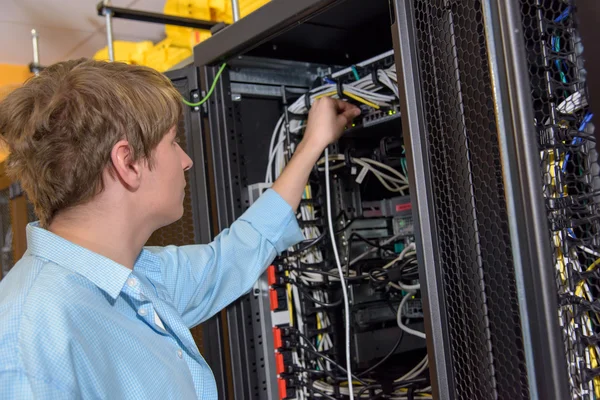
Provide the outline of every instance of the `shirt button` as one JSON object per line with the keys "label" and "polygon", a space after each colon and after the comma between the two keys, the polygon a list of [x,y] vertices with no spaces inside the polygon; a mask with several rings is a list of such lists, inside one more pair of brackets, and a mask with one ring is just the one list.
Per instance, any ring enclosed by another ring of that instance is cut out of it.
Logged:
{"label": "shirt button", "polygon": [[140,309],[138,312],[140,316],[146,316],[147,314],[147,310],[145,309]]}
{"label": "shirt button", "polygon": [[180,348],[177,352],[177,355],[181,360],[183,356],[183,353],[181,349]]}
{"label": "shirt button", "polygon": [[128,286],[133,287],[137,284],[137,282],[135,278],[129,278],[127,281]]}

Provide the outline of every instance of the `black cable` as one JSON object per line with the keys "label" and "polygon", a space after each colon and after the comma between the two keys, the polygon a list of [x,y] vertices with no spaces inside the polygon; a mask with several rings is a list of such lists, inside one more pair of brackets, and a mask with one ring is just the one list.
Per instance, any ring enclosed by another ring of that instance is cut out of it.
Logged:
{"label": "black cable", "polygon": [[[298,282],[296,282],[292,281],[291,283],[295,285],[304,295],[306,297],[311,301],[323,307],[336,307],[342,304],[342,299],[339,299],[333,303],[326,303],[319,300],[310,295],[308,291],[304,286],[298,285]],[[316,289],[314,290],[320,290],[318,289],[314,288]]]}
{"label": "black cable", "polygon": [[427,382],[427,378],[423,377],[425,378],[415,378],[413,379],[396,382],[395,381],[393,386],[395,390],[396,389],[404,387],[408,385]]}
{"label": "black cable", "polygon": [[404,331],[402,329],[401,332],[400,336],[395,344],[391,350],[386,356],[374,365],[362,372],[357,375],[359,377],[363,376],[368,373],[372,371],[381,365],[389,359],[395,352],[401,343],[402,340],[404,335]]}
{"label": "black cable", "polygon": [[355,232],[353,232],[350,236],[348,240],[349,243],[351,241],[353,237],[355,237],[371,246],[379,249],[385,251],[393,251],[393,250],[392,246],[387,247],[387,248],[378,244],[378,243],[374,242]]}
{"label": "black cable", "polygon": [[316,347],[308,337],[301,332],[299,331],[297,331],[298,335],[316,351],[318,351],[318,349]]}
{"label": "black cable", "polygon": [[376,289],[383,288],[388,285],[389,281],[390,281],[389,276],[387,271],[382,268],[373,268],[368,272],[368,276],[371,281],[371,285]]}
{"label": "black cable", "polygon": [[[318,244],[320,242],[328,235],[328,231],[326,230],[316,238],[313,239],[304,246],[299,249],[286,253],[287,257],[299,255]],[[356,219],[348,219],[346,223],[344,228],[342,228],[335,232],[335,234],[339,234],[344,232]],[[342,212],[335,220],[339,219],[339,217],[344,215]]]}
{"label": "black cable", "polygon": [[[324,359],[329,362],[333,365],[335,366],[343,372],[347,374],[347,370],[343,367],[325,355],[316,351],[309,347],[305,346],[298,346],[301,348],[315,355]],[[359,382],[364,385],[368,384],[362,380],[354,375],[352,375],[353,379],[357,380]]]}
{"label": "black cable", "polygon": [[287,253],[286,256],[289,257],[299,255],[305,251],[306,251],[317,244],[326,236],[326,232],[324,232],[316,238],[312,239],[309,243],[297,250],[292,251]]}
{"label": "black cable", "polygon": [[368,391],[374,389],[381,389],[381,385],[369,385],[371,386],[366,386],[361,389],[357,394],[357,397],[360,399],[364,393],[365,394]]}
{"label": "black cable", "polygon": [[[305,268],[297,268],[300,270],[306,272],[315,273],[332,277],[337,278],[339,278],[339,274],[325,271],[311,269]],[[346,277],[346,280],[355,281],[355,280],[359,280],[368,279],[368,275],[360,275],[358,276],[354,276]]]}
{"label": "black cable", "polygon": [[309,390],[326,398],[330,399],[337,400],[336,398],[321,391],[321,390],[314,388],[314,386],[305,385],[309,388]]}

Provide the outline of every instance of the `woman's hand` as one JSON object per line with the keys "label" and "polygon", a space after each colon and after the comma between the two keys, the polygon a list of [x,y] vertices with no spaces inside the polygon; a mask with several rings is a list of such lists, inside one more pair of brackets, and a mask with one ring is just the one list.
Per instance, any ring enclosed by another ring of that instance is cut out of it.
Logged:
{"label": "woman's hand", "polygon": [[313,146],[322,151],[329,145],[338,140],[341,136],[345,127],[349,126],[354,118],[358,116],[361,112],[359,108],[347,102],[330,98],[331,97],[323,97],[315,101],[311,107],[308,118],[307,128],[306,128],[303,141],[306,141],[307,145]]}

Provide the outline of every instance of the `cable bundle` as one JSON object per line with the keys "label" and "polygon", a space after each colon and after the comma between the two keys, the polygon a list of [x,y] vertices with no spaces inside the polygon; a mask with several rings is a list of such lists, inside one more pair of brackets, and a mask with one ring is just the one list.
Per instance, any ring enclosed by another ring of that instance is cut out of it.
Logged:
{"label": "cable bundle", "polygon": [[[372,173],[389,192],[397,192],[404,195],[408,187],[408,180],[406,176],[398,171],[384,164],[368,158],[350,158],[350,162],[359,166]],[[328,156],[328,161],[346,161],[345,155],[341,154]],[[345,167],[345,164],[340,164],[329,168],[333,170]],[[317,163],[318,166],[325,164],[325,158],[321,158]]]}
{"label": "cable bundle", "polygon": [[[297,332],[290,341],[293,366],[287,376],[297,389],[297,399],[320,398],[368,398],[372,395],[390,399],[431,398],[427,377],[420,377],[427,368],[427,360],[423,359],[413,370],[394,381],[391,392],[384,395],[382,385],[375,380],[358,378],[351,370],[350,305],[347,285],[370,284],[378,290],[393,292],[394,298],[400,299],[403,286],[411,287],[410,296],[419,288],[411,283],[416,277],[416,256],[413,245],[407,247],[399,255],[387,248],[404,235],[398,234],[378,244],[354,232],[348,237],[344,236],[354,221],[348,219],[344,213],[334,217],[331,197],[330,176],[332,171],[350,167],[361,169],[363,178],[368,173],[375,177],[388,192],[405,195],[409,187],[406,174],[373,159],[347,156],[340,154],[329,154],[326,149],[325,156],[316,163],[316,172],[324,174],[324,180],[313,180],[306,186],[297,215],[305,238],[301,244],[285,252],[279,261],[286,272],[285,283],[291,325]],[[271,140],[265,180],[267,184],[278,178],[294,150],[299,135],[305,127],[308,111],[313,102],[324,96],[350,99],[372,109],[395,108],[398,98],[398,92],[395,66],[385,69],[378,69],[363,78],[353,69],[356,80],[348,83],[333,82],[320,86],[301,96],[287,108],[276,124]],[[336,318],[339,322],[343,315],[344,332],[345,366],[335,361],[342,358],[337,349],[343,336],[334,333]],[[350,259],[350,243],[354,238],[368,244],[369,249]],[[380,251],[383,259],[381,267],[362,270],[360,266],[365,260],[372,260],[375,251]],[[361,374],[365,375],[381,365],[397,350],[404,332],[396,344],[386,356]],[[346,273],[342,265],[337,243],[346,246]],[[416,332],[404,326],[401,315],[399,327],[412,335]],[[313,189],[317,184],[321,197],[319,201],[313,197]],[[339,299],[335,294],[341,291],[343,295]],[[425,334],[417,331],[419,338]],[[401,314],[402,304],[397,313]]]}
{"label": "cable bundle", "polygon": [[[308,116],[308,107],[318,99],[325,96],[337,98],[341,95],[359,102],[375,109],[383,107],[392,107],[392,103],[398,99],[398,89],[396,83],[396,76],[395,65],[390,68],[377,71],[377,76],[381,83],[379,86],[369,75],[354,82],[346,84],[328,84],[320,86],[303,95],[288,107],[288,112],[294,115]],[[286,126],[286,119],[285,114],[279,118],[270,141],[268,162],[265,178],[265,183],[271,183],[279,176],[286,162],[286,155],[289,156],[293,149],[292,142],[286,154],[285,144],[288,134],[297,134],[305,128],[305,120],[293,119],[289,121],[289,126]],[[379,93],[383,88],[392,91],[392,95]]]}

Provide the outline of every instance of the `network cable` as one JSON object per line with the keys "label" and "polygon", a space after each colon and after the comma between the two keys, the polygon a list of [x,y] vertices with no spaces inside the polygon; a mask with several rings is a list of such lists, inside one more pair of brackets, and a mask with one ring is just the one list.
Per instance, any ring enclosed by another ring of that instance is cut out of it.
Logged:
{"label": "network cable", "polygon": [[333,225],[332,212],[332,205],[330,184],[329,163],[329,152],[327,147],[325,150],[325,178],[327,210],[327,216],[332,247],[336,263],[339,273],[344,301],[345,319],[345,335],[346,367],[348,380],[349,396],[351,400],[354,400],[353,380],[351,370],[351,352],[350,321],[351,317],[350,314],[349,301],[346,284],[340,259],[335,238],[335,230]]}
{"label": "network cable", "polygon": [[[401,172],[375,159],[339,154],[331,154],[328,147],[323,158],[318,161],[303,194],[297,215],[305,240],[299,245],[283,253],[279,259],[284,276],[277,281],[285,290],[290,317],[290,326],[297,330],[296,336],[289,338],[290,347],[284,350],[290,354],[291,385],[296,387],[296,399],[301,400],[312,398],[370,398],[371,394],[382,397],[381,383],[370,379],[363,381],[352,372],[351,315],[349,293],[349,285],[371,285],[383,288],[394,296],[403,282],[391,282],[388,276],[399,277],[406,282],[417,279],[414,247],[407,246],[398,257],[393,251],[393,242],[406,235],[398,233],[382,242],[364,237],[349,228],[356,218],[349,219],[343,211],[334,219],[335,206],[332,201],[332,174],[343,168],[361,169],[381,183],[382,189],[403,195],[409,189],[404,164]],[[358,68],[350,68],[344,78],[340,75],[323,78],[324,85],[312,89],[287,106],[286,113],[294,117],[286,119],[284,113],[277,122],[269,145],[265,183],[269,184],[278,178],[294,150],[304,129],[311,104],[319,98],[327,96],[350,99],[362,104],[362,110],[390,109],[384,115],[397,114],[398,92],[395,66],[385,69],[371,69],[371,73],[361,78]],[[415,398],[430,398],[431,387],[424,387],[427,379],[418,377],[427,367],[427,360],[417,365],[410,374],[394,380],[393,392],[385,398],[398,400],[412,398],[414,391]],[[337,241],[338,234],[348,245],[353,238],[363,241],[370,249],[351,259],[349,247],[345,248],[348,273],[344,272]],[[343,306],[344,339],[333,323],[338,319],[333,317]],[[368,256],[370,265],[376,259],[381,259],[381,266],[364,270],[361,260]],[[379,367],[396,352],[399,343],[372,367]],[[313,186],[320,198],[312,199]],[[374,259],[373,251],[381,251]],[[333,260],[328,260],[333,249]],[[365,375],[374,369],[366,369]],[[406,336],[401,329],[398,334]],[[297,342],[299,336],[304,344]],[[340,354],[344,348],[345,358]]]}
{"label": "network cable", "polygon": [[219,69],[210,87],[208,92],[204,98],[197,102],[191,102],[182,97],[182,99],[183,103],[191,107],[198,107],[205,103],[210,97],[212,94],[221,75],[226,66],[226,63],[223,63]]}

